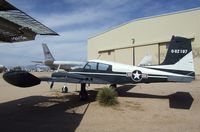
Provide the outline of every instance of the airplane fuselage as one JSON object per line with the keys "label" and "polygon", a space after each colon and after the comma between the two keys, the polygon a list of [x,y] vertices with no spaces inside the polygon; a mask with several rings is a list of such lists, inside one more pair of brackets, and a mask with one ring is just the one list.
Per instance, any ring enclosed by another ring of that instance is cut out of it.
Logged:
{"label": "airplane fuselage", "polygon": [[83,68],[75,69],[67,73],[65,72],[57,72],[52,75],[52,77],[55,77],[58,82],[58,78],[59,78],[61,82],[65,81],[69,83],[81,83],[102,84],[112,84],[110,83],[117,84],[122,84],[133,83],[131,84],[140,83],[146,83],[165,82],[177,82],[175,81],[182,82],[189,82],[194,79],[193,78],[193,77],[181,74],[181,72],[177,70],[175,71],[170,70],[166,71],[161,71],[165,69],[162,68],[158,69],[152,69],[155,68],[150,66],[146,67],[140,67],[128,65],[117,63],[99,60],[90,60],[92,61],[88,61],[88,62]]}

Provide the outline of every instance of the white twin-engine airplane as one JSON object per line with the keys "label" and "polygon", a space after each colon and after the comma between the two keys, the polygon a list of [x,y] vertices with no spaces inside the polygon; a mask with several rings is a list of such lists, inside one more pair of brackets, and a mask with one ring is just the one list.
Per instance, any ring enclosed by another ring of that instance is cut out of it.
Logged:
{"label": "white twin-engine airplane", "polygon": [[48,78],[43,77],[39,78],[25,71],[13,71],[7,72],[2,76],[7,82],[13,85],[20,87],[29,87],[40,84],[41,81],[48,81],[52,82],[51,88],[55,82],[77,83],[81,84],[80,99],[85,100],[88,96],[86,89],[86,84],[111,84],[111,86],[116,87],[117,84],[126,84],[147,83],[170,82],[190,82],[194,80],[195,76],[193,60],[191,42],[191,40],[186,38],[173,36],[170,43],[165,60],[159,65],[155,65],[139,67],[135,66],[106,61],[100,60],[91,60],[86,63],[82,68],[75,69],[69,72],[64,71],[62,72],[58,72],[52,73],[52,76]]}

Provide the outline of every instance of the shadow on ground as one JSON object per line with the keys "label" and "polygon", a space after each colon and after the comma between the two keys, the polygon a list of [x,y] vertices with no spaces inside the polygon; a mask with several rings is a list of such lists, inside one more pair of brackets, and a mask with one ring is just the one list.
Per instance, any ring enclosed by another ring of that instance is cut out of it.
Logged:
{"label": "shadow on ground", "polygon": [[[89,100],[84,102],[85,101],[79,101],[78,95],[67,95],[59,97],[55,97],[33,96],[24,98],[4,103],[0,104],[0,131],[5,132],[10,132],[14,131],[21,132],[64,132],[68,132],[75,131],[79,125],[90,103],[91,102],[95,101],[96,96],[97,92],[96,90],[88,91],[89,95]],[[140,93],[127,92],[135,86],[131,85],[127,85],[123,86],[116,88],[116,89],[120,97],[146,98],[161,99],[169,99],[169,104],[170,108],[185,109],[190,109],[193,99],[189,92],[177,92],[173,94],[165,96]]]}
{"label": "shadow on ground", "polygon": [[140,93],[127,92],[136,86],[134,85],[123,85],[125,86],[121,86],[115,89],[117,90],[119,96],[122,97],[129,97],[140,98],[144,98],[161,99],[168,99],[169,101],[169,106],[170,108],[181,109],[190,109],[192,105],[194,99],[193,98],[189,92],[177,92],[173,94],[167,95],[156,95]]}
{"label": "shadow on ground", "polygon": [[[75,131],[75,130],[79,125],[88,107],[90,102],[94,100],[94,98],[90,98],[90,100],[86,102],[82,101],[79,101],[78,96],[79,95],[65,95],[67,96],[57,97],[53,97],[33,96],[24,98],[13,101],[0,104],[0,131],[5,132],[15,132],[13,131],[22,132],[68,132]],[[92,91],[89,91],[90,95],[94,95]]]}

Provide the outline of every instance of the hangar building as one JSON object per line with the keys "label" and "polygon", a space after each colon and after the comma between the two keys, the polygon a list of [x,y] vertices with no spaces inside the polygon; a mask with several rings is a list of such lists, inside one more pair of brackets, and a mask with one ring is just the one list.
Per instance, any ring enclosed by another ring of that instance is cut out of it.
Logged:
{"label": "hangar building", "polygon": [[200,8],[193,8],[195,9],[186,10],[178,12],[156,16],[145,18],[138,19],[131,21],[109,30],[88,39],[88,59],[99,59],[113,61],[127,64],[136,65],[142,60],[144,56],[151,55],[152,57],[152,64],[160,64],[164,60],[169,43],[173,35],[180,36],[192,39],[193,56],[195,65],[195,70],[196,74],[200,75],[200,15]]}

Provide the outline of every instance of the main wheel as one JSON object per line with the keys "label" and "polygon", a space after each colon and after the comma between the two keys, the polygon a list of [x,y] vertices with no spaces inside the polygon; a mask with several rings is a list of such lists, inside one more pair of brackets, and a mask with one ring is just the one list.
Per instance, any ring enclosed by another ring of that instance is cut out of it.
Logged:
{"label": "main wheel", "polygon": [[68,93],[68,88],[65,86],[63,86],[62,89],[62,93]]}

